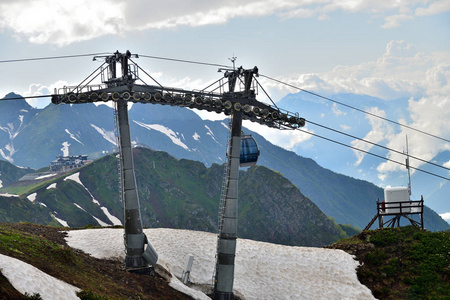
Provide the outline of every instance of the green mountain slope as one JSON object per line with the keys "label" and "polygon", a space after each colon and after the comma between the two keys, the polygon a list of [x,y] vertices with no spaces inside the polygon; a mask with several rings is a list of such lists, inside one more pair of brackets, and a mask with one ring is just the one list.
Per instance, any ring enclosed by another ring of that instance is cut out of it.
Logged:
{"label": "green mountain slope", "polygon": [[448,252],[450,247],[450,232],[431,232],[410,226],[397,228],[385,228],[381,230],[369,230],[347,239],[342,240],[328,247],[330,248],[341,249],[355,256],[360,261],[361,265],[357,270],[358,280],[371,289],[376,299],[449,299],[450,291],[450,257]]}
{"label": "green mountain slope", "polygon": [[14,182],[16,182],[23,176],[28,173],[30,173],[34,171],[34,170],[27,168],[20,168],[6,161],[0,160],[0,188],[4,186],[6,186]]}
{"label": "green mountain slope", "polygon": [[[153,151],[146,148],[134,148],[134,157],[136,177],[140,200],[143,225],[149,227],[181,228],[217,232],[218,207],[223,179],[223,167],[216,164],[207,169],[202,163],[183,159],[177,160],[165,152]],[[281,175],[264,167],[259,166],[240,173],[239,199],[239,237],[290,245],[319,246],[332,243],[346,234],[291,183]],[[21,196],[19,200],[30,203],[34,207],[27,210],[43,209],[47,210],[47,214],[66,222],[72,227],[80,227],[88,225],[112,224],[110,214],[122,220],[123,210],[119,197],[117,158],[113,155],[108,155],[76,171],[74,176],[67,175],[49,181],[37,188]],[[30,193],[37,193],[33,204],[26,198]],[[34,223],[49,224],[48,220]],[[82,184],[77,183],[77,175]]]}

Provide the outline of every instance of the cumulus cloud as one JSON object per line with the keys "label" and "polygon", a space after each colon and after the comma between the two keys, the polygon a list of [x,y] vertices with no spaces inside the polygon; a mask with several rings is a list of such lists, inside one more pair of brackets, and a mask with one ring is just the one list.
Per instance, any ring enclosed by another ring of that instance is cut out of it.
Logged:
{"label": "cumulus cloud", "polygon": [[[293,86],[327,95],[338,93],[346,93],[365,94],[388,100],[396,99],[402,97],[412,97],[419,98],[429,95],[444,95],[450,93],[450,52],[440,52],[427,54],[418,52],[413,45],[403,41],[391,41],[387,44],[385,53],[377,60],[355,65],[346,66],[341,65],[328,72],[320,74],[301,74],[294,78],[280,78],[280,81],[285,82]],[[273,88],[277,87],[284,92],[298,92],[298,89],[272,82],[269,86]]]}
{"label": "cumulus cloud", "polygon": [[441,218],[448,222],[449,224],[450,222],[450,212],[448,212],[446,213],[440,214]]}
{"label": "cumulus cloud", "polygon": [[[47,86],[45,85],[33,83],[28,88],[28,90],[18,93],[26,97],[33,96],[37,96],[50,95],[60,88],[67,86],[67,82],[63,81],[58,81]],[[48,105],[51,101],[50,97],[44,97],[40,98],[36,98],[26,99],[27,102],[32,106],[38,108],[43,108]]]}
{"label": "cumulus cloud", "polygon": [[[302,74],[292,78],[279,78],[280,81],[323,95],[331,95],[337,93],[348,93],[363,94],[378,97],[387,101],[402,98],[409,98],[405,120],[394,120],[400,123],[446,139],[450,139],[448,128],[450,128],[450,77],[450,52],[422,53],[418,52],[413,45],[403,41],[392,41],[387,44],[385,52],[377,60],[350,66],[338,66],[328,72],[320,74]],[[430,160],[443,151],[450,149],[449,143],[408,129],[403,127],[394,129],[381,120],[368,117],[372,129],[364,138],[376,143],[386,143],[387,147],[400,151],[406,148],[405,136],[408,135],[410,154],[425,160]],[[384,180],[390,172],[404,170],[404,166],[391,162],[383,162],[377,168],[380,180]],[[387,158],[404,163],[404,155],[389,151]],[[275,89],[277,84],[283,92],[297,92],[299,90],[272,82],[271,89]],[[364,150],[369,150],[372,146],[354,140],[353,145]],[[355,165],[359,165],[365,154],[355,152],[357,159]],[[386,113],[375,108],[371,108],[375,114],[385,117]],[[411,166],[420,167],[424,162],[411,160]],[[337,107],[332,107],[334,114],[338,113]]]}
{"label": "cumulus cloud", "polygon": [[[296,130],[281,130],[272,128],[248,121],[244,121],[243,126],[262,135],[269,141],[272,143],[289,150],[293,150],[295,146],[305,141],[309,140],[313,135]],[[302,128],[302,130],[307,131],[312,133],[314,132],[305,128]]]}
{"label": "cumulus cloud", "polygon": [[[393,127],[386,121],[382,119],[372,116],[375,115],[385,118],[386,116],[385,112],[376,107],[370,107],[367,111],[373,115],[366,115],[366,117],[369,121],[372,129],[369,131],[363,139],[377,144],[385,140],[388,140],[394,132]],[[351,142],[352,146],[365,151],[369,151],[375,145],[359,140],[355,140]],[[366,153],[357,150],[353,150],[357,160],[354,165],[357,166],[361,163],[366,154]]]}
{"label": "cumulus cloud", "polygon": [[130,0],[126,1],[104,0],[90,1],[86,0],[74,1],[44,0],[17,0],[0,2],[0,29],[7,29],[13,31],[18,38],[27,38],[30,42],[39,44],[50,43],[62,46],[111,34],[122,34],[129,31],[138,30],[170,28],[181,26],[201,26],[223,24],[234,18],[260,17],[270,15],[277,15],[280,19],[295,18],[316,18],[320,20],[329,19],[332,12],[341,11],[353,13],[360,12],[367,12],[377,18],[384,17],[386,22],[382,27],[391,28],[399,25],[404,21],[417,17],[442,13],[449,10],[449,5],[447,0],[427,1],[408,0],[400,1],[374,1],[368,0],[352,1],[330,0],[319,1],[301,0],[285,0],[281,1],[267,0],[249,0],[244,2],[236,0],[218,0],[214,1],[202,0],[176,0],[164,1]]}
{"label": "cumulus cloud", "polygon": [[[424,97],[418,100],[410,99],[409,104],[410,117],[413,121],[409,123],[402,121],[412,128],[416,128],[440,137],[449,138],[448,133],[448,128],[450,128],[450,96],[434,95],[435,96]],[[428,161],[432,160],[439,152],[450,150],[450,145],[448,142],[425,135],[414,132],[407,128],[403,127],[399,133],[391,137],[386,147],[397,149],[405,149],[406,144],[405,137],[408,136],[408,141],[410,153],[412,155]],[[399,170],[405,167],[391,162],[383,162],[377,168],[378,172],[382,173],[386,173]],[[397,153],[389,152],[387,157],[396,161],[404,162],[404,156]],[[414,167],[419,167],[424,163],[410,158],[410,165]]]}

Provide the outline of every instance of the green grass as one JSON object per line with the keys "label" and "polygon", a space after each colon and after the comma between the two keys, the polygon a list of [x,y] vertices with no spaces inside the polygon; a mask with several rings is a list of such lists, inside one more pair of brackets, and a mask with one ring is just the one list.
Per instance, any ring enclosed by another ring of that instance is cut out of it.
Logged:
{"label": "green grass", "polygon": [[351,244],[367,245],[363,250],[357,251],[356,256],[363,265],[358,268],[357,273],[359,280],[370,288],[376,298],[383,299],[450,299],[450,232],[431,232],[410,226],[396,228],[388,228],[366,231],[347,239],[337,242],[333,246],[344,249]]}

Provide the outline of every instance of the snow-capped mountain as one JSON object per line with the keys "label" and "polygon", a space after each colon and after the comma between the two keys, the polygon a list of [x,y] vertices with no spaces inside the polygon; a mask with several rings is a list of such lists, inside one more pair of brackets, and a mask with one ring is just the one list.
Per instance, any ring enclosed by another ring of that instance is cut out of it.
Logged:
{"label": "snow-capped mountain", "polygon": [[[72,155],[87,154],[91,160],[116,150],[114,132],[114,116],[113,109],[105,105],[84,104],[68,105],[49,105],[43,109],[33,109],[24,100],[0,101],[0,111],[6,116],[0,119],[0,127],[9,129],[1,130],[0,140],[1,158],[20,166],[38,168],[47,166],[60,155]],[[375,200],[383,197],[383,191],[371,183],[340,175],[320,166],[313,160],[305,157],[311,157],[330,169],[336,168],[340,172],[358,178],[367,178],[363,175],[358,177],[357,169],[348,162],[354,160],[354,153],[343,151],[324,141],[315,141],[312,148],[308,149],[309,142],[301,143],[301,148],[293,149],[302,156],[274,145],[258,134],[244,129],[246,133],[252,133],[259,145],[261,152],[259,164],[280,172],[289,179],[326,214],[335,218],[338,223],[349,224],[362,228],[368,223],[375,213]],[[184,158],[199,161],[208,166],[214,163],[225,163],[228,128],[227,120],[221,121],[202,120],[196,113],[185,108],[144,104],[134,104],[129,111],[130,126],[132,142],[157,150],[165,151],[177,158]],[[319,118],[323,112],[316,104],[310,103],[301,109],[293,109],[296,103],[288,99],[279,106],[294,111],[298,111],[309,120],[314,112]],[[361,129],[369,126],[355,117],[361,125],[351,127]],[[370,167],[361,164],[360,168],[369,173]],[[349,168],[338,169],[336,161]],[[331,123],[340,121],[329,117]],[[336,162],[327,167],[327,161]],[[370,162],[367,156],[362,163]],[[332,114],[334,108],[331,106],[329,109]],[[372,182],[373,176],[368,179]],[[428,205],[433,202],[424,202]]]}

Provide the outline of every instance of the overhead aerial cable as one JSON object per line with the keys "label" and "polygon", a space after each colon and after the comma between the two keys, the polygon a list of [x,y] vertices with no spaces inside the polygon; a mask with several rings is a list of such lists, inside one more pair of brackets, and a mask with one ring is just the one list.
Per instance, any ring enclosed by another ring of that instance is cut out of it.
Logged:
{"label": "overhead aerial cable", "polygon": [[426,135],[442,140],[448,142],[450,142],[450,140],[418,129],[412,127],[384,117],[375,114],[370,112],[368,112],[358,108],[321,95],[318,94],[287,83],[265,75],[260,74],[260,76],[264,77],[268,79],[279,83],[290,87],[301,91],[312,95],[323,99],[355,110],[369,115],[389,122],[409,129],[415,131],[419,132]]}
{"label": "overhead aerial cable", "polygon": [[93,56],[109,54],[111,53],[104,52],[102,53],[80,54],[76,55],[54,56],[48,57],[28,58],[18,59],[0,60],[0,63],[22,62],[32,61],[45,60],[59,59],[72,58],[83,57],[90,56],[92,57]]}
{"label": "overhead aerial cable", "polygon": [[[362,138],[357,137],[353,135],[328,127],[314,122],[310,120],[306,120],[307,124],[312,124],[323,128],[329,130],[330,130],[343,135],[359,140],[373,145],[393,152],[404,155],[406,155],[404,156],[408,155],[403,152],[384,146],[367,140]],[[415,156],[409,155],[409,157],[410,157],[423,162],[429,164],[448,170],[450,170],[450,168],[448,168],[444,166],[419,158]]]}
{"label": "overhead aerial cable", "polygon": [[195,64],[211,66],[227,68],[232,69],[233,67],[225,65],[219,64],[202,62],[189,60],[184,60],[171,58],[154,56],[147,55],[143,55],[139,54],[139,57],[149,58],[163,60],[178,62]]}
{"label": "overhead aerial cable", "polygon": [[[363,150],[359,148],[352,146],[346,144],[317,134],[298,128],[297,130],[301,131],[303,132],[320,138],[355,150],[374,156],[400,165],[405,166],[405,164],[392,159],[381,156],[374,153],[372,153],[366,150]],[[445,177],[437,174],[420,169],[415,167],[409,166],[409,168],[414,169],[421,172],[450,181],[450,178]]]}

